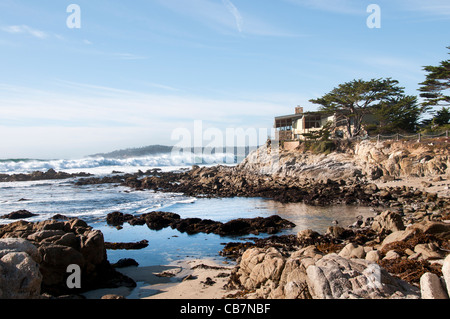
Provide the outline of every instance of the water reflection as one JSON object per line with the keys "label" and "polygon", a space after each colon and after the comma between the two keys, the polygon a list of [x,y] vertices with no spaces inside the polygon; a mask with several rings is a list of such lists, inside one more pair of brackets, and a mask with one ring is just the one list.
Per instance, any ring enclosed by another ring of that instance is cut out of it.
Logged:
{"label": "water reflection", "polygon": [[332,226],[333,221],[338,221],[338,225],[345,227],[354,223],[358,216],[362,216],[364,220],[368,217],[374,217],[375,214],[373,208],[360,206],[346,205],[336,205],[323,207],[311,206],[301,203],[289,203],[285,204],[269,200],[263,201],[267,207],[267,210],[271,211],[283,218],[289,220],[297,225],[294,229],[290,230],[289,233],[296,233],[301,230],[307,229],[311,229],[321,233],[325,233],[328,227]]}
{"label": "water reflection", "polygon": [[340,225],[345,227],[355,222],[357,217],[361,215],[365,219],[368,217],[374,217],[374,212],[372,208],[352,205],[336,205],[323,207],[311,206],[301,203],[289,203],[285,204],[271,200],[260,198],[221,198],[207,199],[203,198],[189,204],[179,203],[164,208],[165,210],[177,213],[183,218],[195,217],[205,219],[212,219],[217,221],[226,222],[233,219],[242,218],[267,217],[273,215],[278,215],[283,218],[289,220],[297,225],[295,228],[287,231],[284,233],[296,233],[301,230],[307,229],[311,229],[323,234],[335,219]]}

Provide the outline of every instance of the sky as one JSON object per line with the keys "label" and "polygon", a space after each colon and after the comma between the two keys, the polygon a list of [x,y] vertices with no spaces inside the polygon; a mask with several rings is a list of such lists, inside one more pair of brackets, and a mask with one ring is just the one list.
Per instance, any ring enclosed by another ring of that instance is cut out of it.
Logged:
{"label": "sky", "polygon": [[[418,83],[425,80],[424,65],[437,65],[448,58],[450,19],[450,1],[446,0],[251,0],[70,0],[0,0],[0,158],[77,158],[90,154],[155,144],[176,145],[180,139],[176,131],[191,132],[193,138],[200,122],[202,135],[209,128],[223,133],[228,129],[270,130],[275,116],[292,114],[297,105],[303,106],[307,112],[317,110],[317,106],[308,101],[327,93],[340,84],[356,79],[391,78],[398,80],[407,94],[418,95]],[[370,4],[376,4],[379,11],[368,10]]]}

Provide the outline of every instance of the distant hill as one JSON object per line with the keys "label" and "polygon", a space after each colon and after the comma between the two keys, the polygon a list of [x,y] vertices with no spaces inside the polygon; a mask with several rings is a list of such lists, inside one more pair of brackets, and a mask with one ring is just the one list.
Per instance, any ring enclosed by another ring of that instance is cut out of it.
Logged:
{"label": "distant hill", "polygon": [[101,153],[90,155],[89,156],[93,157],[116,158],[121,158],[140,157],[150,155],[159,154],[163,154],[172,152],[173,146],[155,145],[148,146],[137,148],[131,148],[120,150],[113,151],[108,153]]}
{"label": "distant hill", "polygon": [[[93,157],[97,157],[112,158],[117,159],[124,158],[141,157],[150,155],[163,154],[171,153],[174,149],[174,146],[154,145],[147,146],[138,148],[130,148],[122,150],[118,150],[107,153],[99,153],[88,156]],[[246,156],[253,150],[257,149],[257,147],[250,147],[234,147],[234,155]],[[206,150],[206,147],[201,150],[205,153],[205,150],[213,154],[220,152],[219,149]],[[224,153],[229,152],[225,147],[222,151]],[[194,148],[191,148],[191,152],[194,152]]]}

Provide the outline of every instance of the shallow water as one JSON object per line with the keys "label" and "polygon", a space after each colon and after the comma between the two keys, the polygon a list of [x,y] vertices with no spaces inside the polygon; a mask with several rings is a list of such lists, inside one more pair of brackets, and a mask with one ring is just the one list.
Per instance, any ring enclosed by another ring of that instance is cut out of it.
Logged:
{"label": "shallow water", "polygon": [[[313,207],[301,203],[289,204],[284,204],[260,198],[227,198],[223,199],[198,199],[191,203],[175,203],[164,210],[179,214],[182,218],[195,217],[225,222],[233,219],[240,218],[267,217],[276,214],[295,223],[296,227],[282,231],[277,235],[290,234],[296,234],[299,230],[310,229],[324,233],[334,220],[338,221],[340,225],[349,225],[356,221],[356,217],[361,215],[365,218],[374,215],[372,209],[367,207],[349,206]],[[136,251],[108,251],[109,260],[114,262],[121,258],[133,258],[144,266],[166,264],[179,259],[189,258],[218,257],[218,253],[223,247],[223,243],[234,241],[246,241],[245,237],[255,237],[255,235],[233,237],[231,236],[224,237],[214,234],[204,234],[188,235],[169,228],[158,231],[151,230],[144,226],[132,226],[125,224],[123,229],[118,230],[114,227],[103,225],[96,226],[104,233],[106,241],[114,241],[118,238],[125,242],[137,242],[145,239],[149,241],[149,247]],[[267,237],[267,234],[262,234],[256,237]]]}
{"label": "shallow water", "polygon": [[[132,214],[139,214],[155,211],[167,211],[177,213],[183,218],[194,217],[225,222],[238,218],[268,217],[275,214],[296,224],[296,228],[285,230],[279,234],[295,234],[301,230],[310,228],[323,234],[335,219],[341,225],[346,226],[353,223],[358,215],[365,217],[373,216],[372,208],[353,206],[314,207],[300,203],[284,204],[260,198],[235,198],[213,199],[188,197],[180,194],[168,193],[159,193],[151,191],[133,191],[128,188],[109,184],[77,186],[73,183],[76,179],[59,181],[48,181],[0,183],[0,215],[23,209],[39,215],[26,220],[33,222],[47,219],[58,213],[71,217],[81,218],[96,229],[101,229],[107,242],[137,242],[145,239],[149,241],[149,247],[135,251],[108,251],[108,258],[112,263],[121,258],[133,258],[143,266],[167,264],[172,261],[189,257],[217,257],[223,243],[246,239],[219,236],[214,234],[206,234],[186,235],[170,228],[159,231],[150,230],[147,226],[132,226],[125,224],[121,230],[106,225],[106,214],[116,211]],[[10,220],[0,219],[0,223],[10,223]],[[261,233],[260,237],[268,236]]]}

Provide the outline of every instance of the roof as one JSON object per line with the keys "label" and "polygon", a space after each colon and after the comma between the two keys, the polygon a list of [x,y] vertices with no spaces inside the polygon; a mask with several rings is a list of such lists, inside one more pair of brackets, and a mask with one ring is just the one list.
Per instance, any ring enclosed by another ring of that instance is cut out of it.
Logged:
{"label": "roof", "polygon": [[275,120],[295,119],[299,119],[303,117],[305,115],[318,115],[329,116],[333,114],[329,113],[331,114],[327,114],[322,112],[303,112],[303,113],[288,115],[281,116],[275,117]]}

